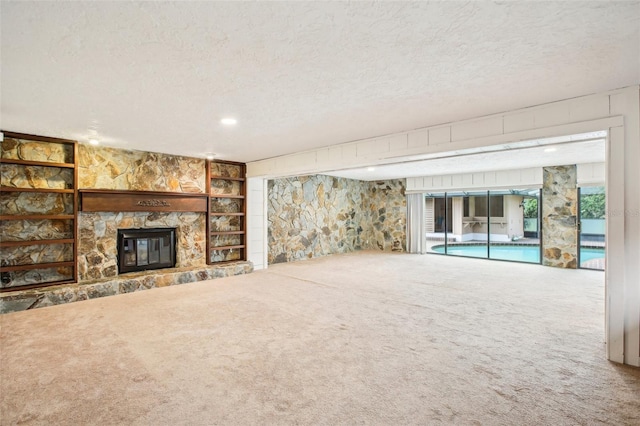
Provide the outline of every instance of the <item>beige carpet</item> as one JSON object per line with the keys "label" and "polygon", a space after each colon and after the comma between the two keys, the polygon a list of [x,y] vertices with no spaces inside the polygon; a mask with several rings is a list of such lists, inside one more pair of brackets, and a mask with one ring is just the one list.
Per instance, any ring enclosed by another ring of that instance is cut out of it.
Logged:
{"label": "beige carpet", "polygon": [[374,425],[421,424],[548,425],[585,424],[640,425],[640,370],[606,362],[603,338],[603,272],[562,270],[540,266],[438,256],[365,252],[281,265],[254,274],[159,289],[1,316],[1,424],[96,425],[369,424]]}

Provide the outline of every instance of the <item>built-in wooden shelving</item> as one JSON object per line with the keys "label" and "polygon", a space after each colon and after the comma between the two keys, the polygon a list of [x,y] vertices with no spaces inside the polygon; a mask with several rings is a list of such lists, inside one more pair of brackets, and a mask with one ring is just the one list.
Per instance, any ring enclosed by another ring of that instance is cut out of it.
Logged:
{"label": "built-in wooden shelving", "polygon": [[[2,151],[0,157],[0,164],[2,175],[0,190],[3,200],[0,221],[63,221],[68,223],[62,232],[65,236],[58,238],[40,234],[46,226],[37,225],[30,235],[13,235],[8,231],[3,233],[3,239],[0,243],[2,263],[0,267],[0,292],[35,288],[77,281],[77,228],[78,194],[77,189],[78,175],[77,168],[78,146],[76,141],[3,131]],[[39,214],[32,211],[11,210],[8,206],[16,203],[10,202],[23,194],[39,194],[62,197],[65,213],[48,213],[44,211]],[[27,168],[54,168],[71,170],[65,174],[64,188],[46,188],[26,186],[25,182],[29,182]],[[69,260],[65,260],[34,263],[23,263],[25,258],[37,258],[36,246],[51,245],[72,246],[63,251],[69,253]],[[16,174],[22,177],[17,185],[10,182]],[[43,159],[43,152],[56,152],[49,156],[52,160]],[[27,271],[42,270],[42,272],[26,276]],[[16,257],[12,250],[19,250],[21,255]],[[31,154],[37,158],[28,158]],[[11,174],[7,171],[12,166]]]}
{"label": "built-in wooden shelving", "polygon": [[245,180],[246,168],[244,163],[224,161],[207,161],[208,204],[207,227],[207,259],[209,264],[217,264],[223,262],[242,260],[246,260],[246,184]]}

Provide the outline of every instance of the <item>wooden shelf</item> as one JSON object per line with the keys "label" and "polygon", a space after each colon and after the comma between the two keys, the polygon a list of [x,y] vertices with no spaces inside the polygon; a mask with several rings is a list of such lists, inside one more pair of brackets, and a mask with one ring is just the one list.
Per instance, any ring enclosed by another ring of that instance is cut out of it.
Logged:
{"label": "wooden shelf", "polygon": [[20,188],[4,186],[0,187],[0,191],[5,192],[23,192],[46,193],[65,193],[72,194],[76,191],[73,189],[68,189],[46,188]]}
{"label": "wooden shelf", "polygon": [[[39,208],[35,211],[23,212],[29,214],[0,214],[0,221],[38,221],[57,220],[68,221],[64,226],[72,228],[59,238],[52,238],[42,230],[29,228],[29,235],[21,232],[8,238],[15,241],[0,241],[0,247],[6,248],[15,247],[23,247],[18,251],[6,254],[10,257],[22,252],[33,257],[39,246],[49,246],[44,249],[51,251],[57,244],[64,245],[70,252],[68,261],[20,265],[11,265],[0,267],[2,272],[54,269],[64,267],[70,269],[67,277],[50,276],[47,280],[46,274],[42,274],[44,281],[38,283],[15,285],[0,289],[2,292],[23,290],[77,282],[78,274],[77,262],[78,252],[78,207],[79,197],[77,189],[78,185],[78,164],[79,154],[77,141],[19,133],[2,130],[5,140],[8,138],[15,139],[18,145],[35,141],[39,145],[50,147],[57,156],[53,161],[39,161],[39,157],[32,155],[31,159],[13,158],[0,158],[0,165],[13,165],[23,179],[27,177],[28,167],[38,167],[65,170],[61,175],[65,182],[61,188],[21,188],[5,185],[0,186],[0,191],[4,194],[19,194],[23,193],[40,194],[69,194],[62,198],[65,205],[62,213],[50,214],[43,208]],[[7,259],[6,263],[24,263],[16,259]],[[30,150],[26,150],[19,156],[29,158]],[[16,156],[3,150],[0,156]]]}
{"label": "wooden shelf", "polygon": [[245,178],[240,178],[224,176],[212,175],[210,177],[211,180],[224,180],[235,181],[244,182],[245,180]]}
{"label": "wooden shelf", "polygon": [[210,197],[213,198],[224,198],[239,199],[243,199],[246,197],[243,195],[227,195],[215,194],[211,194]]}
{"label": "wooden shelf", "polygon": [[71,266],[69,267],[75,267],[75,261],[67,261],[63,262],[58,262],[46,263],[23,265],[18,265],[4,266],[0,267],[0,270],[3,272],[20,271],[38,269],[46,269]]}
{"label": "wooden shelf", "polygon": [[29,166],[53,167],[60,168],[67,168],[74,169],[76,164],[72,163],[59,163],[39,161],[35,161],[15,159],[0,158],[0,163],[7,164],[11,164]]}
{"label": "wooden shelf", "polygon": [[66,279],[64,280],[52,281],[39,283],[22,285],[18,286],[0,288],[0,293],[16,291],[20,291],[33,289],[58,285],[70,283],[74,283],[77,282],[73,279]]}
{"label": "wooden shelf", "polygon": [[[247,239],[246,209],[247,203],[246,167],[244,163],[220,160],[207,161],[206,179],[208,196],[207,227],[207,264],[219,264],[231,261],[243,261],[247,259],[246,247]],[[234,231],[218,231],[212,230],[215,218],[226,217],[222,220],[228,220],[232,217],[239,218],[233,221],[239,222],[237,227],[233,226]],[[217,187],[220,182],[224,182],[226,186],[230,186],[234,189],[232,194],[216,193],[225,190]],[[232,236],[226,241],[218,241],[220,236]],[[237,210],[233,212],[213,211],[225,209]],[[238,250],[237,254],[230,255],[228,250]],[[240,177],[222,176],[217,173],[235,175]],[[229,206],[220,206],[220,202],[231,204]],[[224,246],[214,246],[217,244],[233,244]],[[212,257],[223,259],[212,261]],[[237,259],[226,259],[229,257],[237,257]],[[214,256],[213,252],[220,253]]]}
{"label": "wooden shelf", "polygon": [[41,245],[64,244],[71,244],[76,242],[72,237],[67,239],[54,239],[40,240],[18,241],[6,241],[0,242],[0,247],[13,247],[22,246]]}
{"label": "wooden shelf", "polygon": [[74,220],[76,215],[72,214],[52,215],[39,215],[0,215],[0,220]]}
{"label": "wooden shelf", "polygon": [[211,214],[210,212],[210,216],[243,216],[246,214],[244,213],[222,213],[212,212]]}
{"label": "wooden shelf", "polygon": [[211,249],[212,251],[229,250],[234,249],[238,249],[245,248],[245,245],[232,245],[230,246],[212,246]]}
{"label": "wooden shelf", "polygon": [[240,235],[245,234],[245,231],[213,231],[209,234],[213,236],[226,235]]}

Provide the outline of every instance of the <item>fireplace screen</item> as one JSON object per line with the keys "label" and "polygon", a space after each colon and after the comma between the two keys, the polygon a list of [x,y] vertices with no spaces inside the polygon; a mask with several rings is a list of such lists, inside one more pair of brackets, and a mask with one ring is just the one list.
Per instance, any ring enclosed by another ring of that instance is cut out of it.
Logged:
{"label": "fireplace screen", "polygon": [[119,273],[174,267],[176,262],[175,249],[176,233],[174,228],[155,228],[151,229],[124,229],[118,230],[118,267]]}

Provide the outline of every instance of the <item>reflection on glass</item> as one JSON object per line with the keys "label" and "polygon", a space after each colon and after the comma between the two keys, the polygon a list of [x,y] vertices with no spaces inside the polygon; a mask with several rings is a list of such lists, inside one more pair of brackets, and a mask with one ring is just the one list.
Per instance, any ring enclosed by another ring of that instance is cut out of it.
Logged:
{"label": "reflection on glass", "polygon": [[580,187],[579,192],[580,218],[580,232],[579,237],[580,241],[579,260],[581,268],[605,270],[605,236],[606,222],[605,217],[606,209],[605,204],[606,200],[604,187]]}
{"label": "reflection on glass", "polygon": [[539,226],[540,221],[539,207],[540,189],[512,189],[499,191],[455,192],[436,194],[429,194],[425,199],[425,221],[428,252],[459,256],[487,258],[534,263],[540,263]]}
{"label": "reflection on glass", "polygon": [[[490,218],[490,258],[494,259],[534,263],[540,263],[540,249],[538,235],[539,212],[538,205],[539,190],[510,189],[510,190],[489,192]],[[524,231],[528,226],[528,233]]]}
{"label": "reflection on glass", "polygon": [[486,213],[481,213],[487,211],[487,191],[483,192],[457,192],[437,194],[431,194],[425,198],[425,221],[428,252],[469,257],[487,257],[487,218]]}
{"label": "reflection on glass", "polygon": [[136,239],[137,249],[137,254],[138,258],[137,263],[138,266],[145,265],[149,265],[148,258],[148,239]]}

